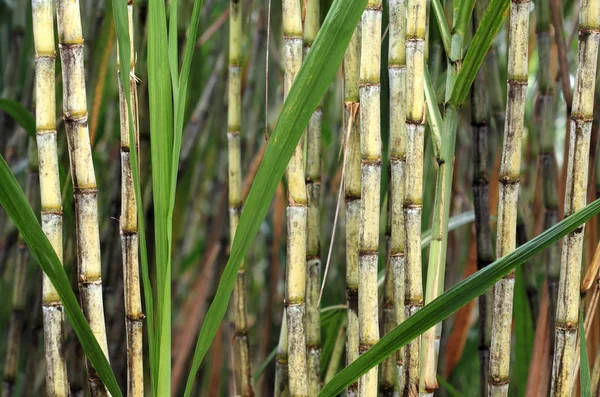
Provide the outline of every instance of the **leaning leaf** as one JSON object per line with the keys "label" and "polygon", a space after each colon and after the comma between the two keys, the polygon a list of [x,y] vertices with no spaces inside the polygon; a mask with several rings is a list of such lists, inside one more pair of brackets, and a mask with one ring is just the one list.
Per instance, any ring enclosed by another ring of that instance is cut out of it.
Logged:
{"label": "leaning leaf", "polygon": [[35,121],[33,115],[24,107],[18,102],[13,100],[7,99],[0,99],[0,111],[7,113],[11,117],[22,127],[26,130],[30,137],[36,137],[36,132]]}

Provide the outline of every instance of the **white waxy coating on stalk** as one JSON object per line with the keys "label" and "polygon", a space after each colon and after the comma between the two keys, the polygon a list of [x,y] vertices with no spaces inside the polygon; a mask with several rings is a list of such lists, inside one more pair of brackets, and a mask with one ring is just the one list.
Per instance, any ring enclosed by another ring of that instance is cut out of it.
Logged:
{"label": "white waxy coating on stalk", "polygon": [[[568,157],[564,212],[565,217],[571,215],[585,206],[587,193],[589,152],[593,118],[595,87],[597,68],[598,51],[600,42],[600,0],[582,0],[580,11],[578,63],[576,75],[571,118],[569,153]],[[578,352],[577,348],[580,293],[580,282],[583,251],[584,226],[566,236],[563,240],[555,331],[555,349],[552,373],[551,396],[570,396],[575,375]]]}
{"label": "white waxy coating on stalk", "polygon": [[[521,158],[521,140],[523,128],[528,71],[528,50],[530,1],[513,0],[511,4],[508,64],[507,102],[502,159],[501,158],[496,253],[496,257],[500,258],[515,250],[516,243],[517,205],[519,190],[519,182]],[[508,395],[514,281],[514,271],[496,283],[494,290],[493,316],[488,385],[488,396],[504,396]]]}
{"label": "white waxy coating on stalk", "polygon": [[[36,65],[35,91],[36,105],[36,138],[38,149],[38,160],[40,180],[41,212],[41,221],[42,229],[49,240],[60,262],[63,260],[62,236],[62,202],[59,175],[56,122],[55,79],[55,66],[56,48],[54,39],[53,0],[32,0],[32,15]],[[51,397],[66,397],[70,394],[64,352],[64,340],[63,336],[64,318],[62,304],[57,292],[46,275],[44,273],[42,288],[42,306],[44,329],[44,351],[46,363],[46,393]]]}
{"label": "white waxy coating on stalk", "polygon": [[[57,5],[57,14],[59,45],[62,66],[63,82],[63,109],[69,149],[74,195],[76,227],[76,240],[80,295],[84,314],[103,352],[108,360],[108,353],[102,296],[102,288],[98,218],[97,191],[88,129],[84,63],[84,50],[79,5],[78,0],[58,0]],[[107,396],[108,392],[100,380],[93,366],[88,361],[88,380],[92,396]]]}

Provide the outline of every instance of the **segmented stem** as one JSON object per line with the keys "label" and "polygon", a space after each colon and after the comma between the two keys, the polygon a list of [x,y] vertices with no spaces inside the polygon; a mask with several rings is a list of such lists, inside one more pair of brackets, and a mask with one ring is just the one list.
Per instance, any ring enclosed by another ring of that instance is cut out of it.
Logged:
{"label": "segmented stem", "polygon": [[[320,365],[321,355],[321,329],[319,301],[321,282],[320,206],[321,192],[321,128],[322,110],[320,106],[313,113],[306,130],[307,150],[306,173],[306,184],[308,204],[307,242],[306,262],[307,270],[306,299],[306,342],[308,373],[308,380],[309,396],[317,395],[321,388],[320,375],[321,369]],[[308,54],[319,29],[320,21],[320,4],[318,0],[307,0],[305,4],[304,37],[304,55]]]}
{"label": "segmented stem", "polygon": [[[358,86],[361,48],[361,29],[360,21],[352,36],[344,58],[344,103],[345,137],[346,163],[344,181],[346,212],[346,299],[347,305],[346,364],[348,365],[357,359],[359,355],[358,293],[358,252],[356,248],[358,244],[360,221],[361,185],[360,174],[360,130],[359,91]],[[352,397],[358,396],[358,381],[347,388],[347,396]]]}
{"label": "segmented stem", "polygon": [[[52,245],[61,263],[63,259],[63,246],[62,235],[63,213],[59,174],[56,123],[55,79],[55,68],[56,48],[54,39],[53,0],[32,0],[32,14],[36,64],[35,94],[36,108],[36,139],[37,143],[40,185],[42,229]],[[44,273],[42,289],[42,305],[44,328],[44,350],[46,365],[46,391],[49,397],[65,397],[69,395],[69,387],[64,350],[64,318],[62,302],[48,277]]]}
{"label": "segmented stem", "polygon": [[[97,195],[97,188],[88,128],[88,118],[86,98],[84,59],[84,44],[82,33],[80,13],[78,0],[57,0],[57,14],[59,45],[62,66],[63,88],[63,111],[69,149],[75,208],[78,275],[81,305],[85,316],[103,352],[108,360],[108,353],[103,305]],[[88,362],[88,382],[92,396],[105,396],[109,394],[92,365]]]}
{"label": "segmented stem", "polygon": [[[288,347],[289,389],[291,397],[308,396],[308,382],[305,327],[306,268],[307,240],[307,222],[308,217],[306,185],[304,167],[304,155],[303,140],[297,146],[287,167],[286,174],[288,189],[287,228],[288,237],[287,242],[286,301],[287,324],[288,330]],[[284,68],[284,97],[286,97],[299,70],[302,62],[303,38],[301,15],[301,9],[299,0],[283,0]]]}
{"label": "segmented stem", "polygon": [[[597,64],[600,35],[600,0],[582,0],[580,8],[578,63],[573,97],[564,209],[565,218],[586,205],[590,140],[592,128]],[[551,396],[571,396],[571,387],[577,360],[577,335],[580,298],[579,294],[583,249],[584,225],[568,235],[563,240],[555,331],[554,359],[552,373]]]}
{"label": "segmented stem", "polygon": [[[127,353],[127,395],[143,397],[144,393],[143,352],[143,323],[144,315],[142,311],[140,285],[137,204],[131,164],[130,119],[126,96],[123,84],[124,80],[120,73],[118,51],[117,52],[117,67],[120,109],[121,180],[122,185],[121,194],[121,207],[120,226],[124,284],[124,295]],[[133,14],[133,0],[129,0],[128,5],[128,20],[130,43],[130,72],[126,80],[130,87],[130,97],[132,124],[135,140],[134,145],[138,145],[139,135],[138,116],[137,83],[135,75],[135,60]]]}
{"label": "segmented stem", "polygon": [[[521,157],[521,140],[523,128],[528,72],[528,50],[530,2],[526,0],[512,0],[510,12],[510,33],[509,38],[507,96],[506,119],[500,173],[496,255],[499,258],[515,250],[516,241],[517,205],[518,198]],[[490,358],[489,387],[488,396],[504,396],[508,395],[509,381],[510,351],[514,282],[515,273],[513,271],[499,281],[494,288],[494,304]]]}

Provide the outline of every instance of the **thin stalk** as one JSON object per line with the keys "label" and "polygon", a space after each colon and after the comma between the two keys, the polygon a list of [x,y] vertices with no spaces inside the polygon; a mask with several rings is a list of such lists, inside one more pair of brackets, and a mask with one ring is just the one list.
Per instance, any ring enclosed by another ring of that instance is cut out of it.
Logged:
{"label": "thin stalk", "polygon": [[335,376],[338,371],[339,367],[344,351],[346,335],[346,326],[345,321],[340,328],[335,343],[331,356],[324,380],[325,384]]}
{"label": "thin stalk", "polygon": [[[580,15],[578,61],[573,98],[571,121],[564,208],[564,217],[568,216],[586,206],[589,151],[593,119],[594,101],[598,53],[600,41],[600,0],[585,0],[581,2]],[[565,236],[563,241],[555,329],[554,356],[551,387],[551,396],[567,396],[571,394],[572,379],[575,374],[575,365],[578,356],[577,339],[579,308],[579,293],[583,250],[584,226]]]}
{"label": "thin stalk", "polygon": [[[523,127],[528,74],[528,50],[530,1],[511,0],[508,57],[508,67],[506,121],[504,131],[504,138],[500,174],[496,253],[496,257],[500,258],[515,250],[516,242],[517,204],[518,199],[521,156],[521,140]],[[510,350],[514,284],[515,272],[512,271],[494,286],[494,308],[490,356],[490,369],[488,383],[488,396],[504,396],[508,395],[509,381]]]}
{"label": "thin stalk", "polygon": [[[346,297],[347,308],[346,357],[346,365],[350,364],[358,358],[359,354],[358,292],[359,288],[358,275],[358,253],[357,249],[359,236],[360,222],[361,187],[360,172],[360,135],[359,90],[358,86],[361,48],[361,28],[360,21],[352,36],[344,58],[344,120],[345,128],[348,132],[344,131],[345,136],[346,166],[344,173],[344,190],[346,209]],[[347,397],[357,397],[358,389],[358,381],[346,388]]]}
{"label": "thin stalk", "polygon": [[[26,287],[27,267],[29,256],[29,250],[21,235],[19,235],[15,260],[12,284],[12,304],[8,329],[8,338],[3,378],[2,397],[14,396],[14,389],[18,371],[19,363],[19,352],[22,347],[22,337],[24,329],[26,304]],[[35,151],[35,144],[30,139],[27,159],[28,163],[25,192],[29,203],[33,206],[36,200],[36,187],[38,176],[37,153]]]}
{"label": "thin stalk", "polygon": [[275,397],[287,397],[290,395],[289,390],[289,381],[288,358],[288,342],[286,313],[284,312],[282,317],[282,321],[276,357],[275,381],[274,394]]}
{"label": "thin stalk", "polygon": [[[358,251],[359,293],[358,297],[359,341],[359,355],[367,352],[379,339],[377,272],[378,260],[379,240],[380,188],[381,174],[380,83],[381,39],[382,0],[369,0],[362,16],[361,27],[361,53],[359,75],[360,117],[361,191],[360,224]],[[376,397],[378,392],[378,370],[375,366],[359,380],[359,396],[364,397]]]}
{"label": "thin stalk", "polygon": [[[227,127],[228,147],[228,163],[230,238],[233,242],[239,220],[242,204],[242,179],[240,134],[241,130],[241,75],[242,57],[241,53],[242,43],[242,2],[238,0],[231,0],[230,4],[228,88],[228,123]],[[242,396],[248,397],[254,396],[248,334],[246,295],[246,281],[245,262],[242,261],[237,274],[233,300],[235,335],[234,348],[237,383]]]}
{"label": "thin stalk", "polygon": [[[405,238],[403,205],[404,201],[404,182],[406,166],[406,51],[406,0],[389,0],[389,33],[388,70],[390,97],[390,127],[390,174],[389,203],[390,209],[388,217],[391,224],[389,250],[393,292],[394,327],[404,321],[405,278]],[[403,367],[404,347],[395,354],[397,383],[399,392],[404,389],[404,372]]]}
{"label": "thin stalk", "polygon": [[[138,254],[139,250],[137,210],[137,204],[131,166],[131,145],[129,131],[129,111],[123,83],[124,78],[120,74],[118,50],[117,53],[117,68],[120,108],[120,139],[121,161],[121,205],[120,228],[123,268],[124,297],[127,351],[127,395],[143,397],[144,393],[143,352],[143,321],[145,317],[142,311],[140,285],[139,260]],[[132,123],[135,140],[134,145],[138,146],[139,136],[139,125],[137,93],[137,83],[135,73],[135,61],[133,13],[133,0],[128,2],[128,18],[130,42],[130,72],[126,80],[130,85]]]}
{"label": "thin stalk", "polygon": [[[101,348],[108,360],[108,351],[103,306],[97,194],[97,188],[88,129],[84,60],[84,46],[78,0],[57,0],[57,15],[59,46],[62,66],[63,90],[63,116],[68,140],[75,209],[78,275],[81,305],[85,316]],[[88,362],[88,381],[92,397],[105,396],[109,394],[92,365]]]}
{"label": "thin stalk", "polygon": [[[391,231],[391,202],[388,194],[388,209],[386,229],[387,252],[384,284],[383,293],[383,306],[382,310],[383,322],[383,333],[384,335],[392,331],[396,325],[394,286],[394,282],[393,271],[391,263],[390,249]],[[396,355],[389,356],[382,362],[381,367],[379,387],[380,395],[384,397],[393,397],[396,380]]]}
{"label": "thin stalk", "polygon": [[[406,50],[406,144],[405,191],[403,204],[405,237],[405,318],[410,317],[423,307],[423,302],[421,246],[421,228],[423,181],[424,137],[425,127],[425,95],[424,91],[425,65],[425,40],[427,20],[427,0],[407,0]],[[401,393],[405,396],[416,396],[419,389],[420,367],[419,358],[421,337],[418,337],[405,346],[405,352],[403,361],[404,377],[404,387]]]}
{"label": "thin stalk", "polygon": [[[287,245],[286,294],[286,309],[288,333],[288,343],[289,389],[291,397],[308,396],[308,383],[305,322],[306,270],[308,204],[304,167],[304,154],[303,141],[301,140],[295,149],[286,171],[288,189],[287,230],[288,236]],[[286,97],[301,66],[303,46],[303,36],[300,0],[283,0],[284,70],[284,97]]]}
{"label": "thin stalk", "polygon": [[[35,97],[36,119],[36,135],[40,181],[41,211],[41,222],[43,231],[51,243],[61,263],[63,262],[63,233],[62,200],[59,173],[56,124],[55,71],[56,46],[54,41],[53,0],[32,0],[33,29],[36,61]],[[42,284],[42,306],[44,329],[44,350],[46,365],[46,391],[48,396],[65,397],[70,393],[65,359],[64,332],[64,317],[62,303],[50,280],[44,273]]]}
{"label": "thin stalk", "polygon": [[[488,112],[486,96],[486,76],[484,68],[481,68],[475,78],[471,94],[471,121],[473,142],[472,146],[473,158],[473,177],[472,184],[474,200],[477,259],[477,267],[480,271],[494,261],[494,257],[490,219],[488,162],[488,145],[490,132],[488,128]],[[479,324],[479,347],[480,373],[480,396],[486,396],[488,392],[487,375],[488,377],[492,319],[493,289],[490,288],[478,298]],[[477,30],[483,18],[488,2],[476,1],[473,20],[473,31]]]}
{"label": "thin stalk", "polygon": [[[309,395],[316,396],[321,388],[320,375],[321,369],[320,365],[321,357],[321,335],[319,297],[321,284],[320,229],[321,171],[321,128],[322,110],[320,106],[313,113],[306,130],[307,148],[306,171],[306,185],[308,204],[307,242],[306,263],[306,344],[308,375],[308,385]],[[306,0],[304,11],[305,15],[304,26],[304,55],[308,54],[318,32],[320,23],[320,4],[318,0]]]}

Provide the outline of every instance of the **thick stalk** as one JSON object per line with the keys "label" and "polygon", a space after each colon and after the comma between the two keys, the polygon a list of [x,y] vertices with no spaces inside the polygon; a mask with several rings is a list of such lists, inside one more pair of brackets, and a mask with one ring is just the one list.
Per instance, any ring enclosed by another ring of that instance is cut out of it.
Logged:
{"label": "thick stalk", "polygon": [[[143,361],[143,322],[144,316],[142,311],[140,287],[139,260],[138,256],[139,246],[138,236],[137,205],[130,158],[131,154],[130,149],[131,145],[129,131],[130,126],[129,112],[126,96],[123,85],[124,80],[120,73],[118,51],[117,52],[117,67],[120,107],[121,182],[121,205],[120,228],[123,268],[125,317],[127,353],[127,396],[144,396]],[[135,60],[133,14],[133,1],[129,1],[128,6],[128,19],[130,43],[130,71],[126,82],[130,84],[132,126],[135,139],[134,145],[138,145],[139,138],[137,90],[137,83],[135,75]]]}
{"label": "thick stalk", "polygon": [[[395,322],[395,326],[401,323],[404,319],[405,279],[405,238],[403,205],[404,199],[404,183],[406,163],[406,17],[406,0],[389,0],[389,34],[388,67],[390,98],[390,176],[389,202],[390,210],[388,215],[391,226],[389,248],[390,262],[388,266],[391,267],[393,307]],[[399,392],[404,389],[404,372],[403,367],[404,347],[395,354],[397,384]]]}
{"label": "thick stalk", "polygon": [[[29,256],[29,251],[21,235],[19,235],[14,265],[12,285],[12,304],[8,329],[8,338],[3,379],[2,396],[5,397],[13,396],[15,384],[17,378],[19,363],[19,352],[22,347],[22,338],[26,317],[26,291],[25,284],[27,273],[27,267]],[[35,144],[30,139],[28,153],[28,167],[27,171],[25,192],[29,203],[33,206],[37,198],[35,186],[37,183],[38,176],[37,153],[35,153]]]}
{"label": "thick stalk", "polygon": [[[506,120],[500,174],[496,253],[499,258],[515,250],[516,242],[517,203],[518,199],[521,156],[521,140],[523,128],[528,72],[528,50],[530,1],[512,0],[510,12],[510,31],[509,40]],[[515,272],[513,271],[499,281],[494,288],[494,301],[490,361],[490,369],[488,383],[488,396],[504,396],[508,394],[513,297]]]}
{"label": "thick stalk", "polygon": [[[76,244],[80,298],[83,312],[102,350],[108,359],[108,353],[103,305],[97,195],[97,188],[88,129],[84,61],[84,47],[79,6],[79,0],[57,0],[58,39],[62,66],[63,90],[63,115],[69,148],[70,162],[74,196],[76,228]],[[92,396],[105,396],[109,394],[92,365],[88,362],[88,382]]]}
{"label": "thick stalk", "polygon": [[[405,238],[405,318],[409,317],[416,313],[423,305],[421,246],[421,227],[423,180],[423,162],[425,119],[425,98],[424,94],[425,62],[425,39],[427,20],[427,5],[425,0],[407,0],[406,52],[406,139],[405,192],[403,202]],[[419,358],[421,338],[418,337],[406,345],[403,363],[404,375],[404,388],[400,391],[404,397],[413,397],[418,395],[420,372]]]}
{"label": "thick stalk", "polygon": [[[564,217],[568,216],[582,208],[586,205],[589,151],[593,117],[595,88],[600,30],[600,1],[596,0],[581,0],[580,15],[578,61],[573,98],[571,121],[564,209]],[[555,329],[555,339],[551,389],[551,396],[570,396],[572,379],[575,374],[575,365],[578,356],[577,345],[577,337],[579,306],[579,294],[583,248],[584,227],[583,226],[565,237],[563,241]]]}
{"label": "thick stalk", "polygon": [[[477,258],[477,267],[479,271],[494,261],[494,257],[490,219],[489,192],[488,155],[489,130],[488,125],[488,113],[486,95],[486,79],[485,70],[481,68],[475,78],[471,93],[471,121],[473,142],[472,146],[473,160],[473,178],[472,183],[475,213],[475,223]],[[494,289],[490,288],[478,298],[479,324],[479,346],[480,372],[480,396],[487,396],[487,379],[489,368],[489,354],[491,338],[493,294]],[[476,1],[473,20],[473,31],[477,30],[483,17],[488,2],[482,2]]]}
{"label": "thick stalk", "polygon": [[[360,120],[361,192],[360,222],[358,259],[359,285],[358,305],[359,315],[359,355],[367,352],[379,339],[377,271],[379,242],[380,189],[381,173],[380,91],[381,31],[382,5],[381,0],[369,0],[362,16],[361,27],[361,58],[359,72]],[[364,397],[376,397],[378,392],[378,368],[374,367],[359,379],[359,396]]]}
{"label": "thick stalk", "polygon": [[[307,239],[307,197],[304,166],[304,156],[303,141],[301,140],[293,154],[286,171],[288,190],[287,225],[288,238],[287,243],[286,300],[286,309],[288,333],[288,344],[289,392],[292,397],[308,395],[307,365],[305,323],[306,267]],[[284,81],[284,97],[286,97],[299,70],[302,61],[303,39],[301,16],[301,9],[299,0],[283,0],[284,66],[285,70]]]}
{"label": "thick stalk", "polygon": [[[56,48],[54,39],[53,14],[53,0],[32,0],[33,29],[36,61],[35,97],[36,105],[36,135],[40,181],[41,211],[42,229],[52,245],[61,263],[63,258],[62,223],[62,200],[60,187],[56,124],[55,80],[55,68]],[[43,274],[42,305],[44,328],[44,350],[46,365],[46,391],[49,397],[65,397],[69,395],[69,388],[64,351],[64,317],[62,303],[50,280]]]}
{"label": "thick stalk", "polygon": [[[358,83],[359,77],[361,34],[360,22],[352,36],[344,58],[344,111],[345,129],[349,132],[343,131],[345,135],[346,164],[344,181],[346,212],[346,296],[347,308],[346,357],[347,366],[359,357],[358,292],[358,252],[356,248],[358,244],[360,221],[361,185],[360,174],[360,137],[359,92]],[[349,397],[357,396],[358,390],[358,381],[349,386],[346,392]]]}
{"label": "thick stalk", "polygon": [[[239,220],[242,204],[242,180],[240,136],[241,130],[241,64],[242,58],[241,54],[242,28],[242,2],[238,0],[230,0],[228,89],[228,123],[227,127],[228,147],[228,162],[230,238],[233,242]],[[234,298],[233,302],[235,331],[234,340],[236,375],[241,395],[245,397],[254,396],[249,348],[249,341],[247,319],[245,262],[243,260],[238,270],[234,293]]]}
{"label": "thick stalk", "polygon": [[[321,388],[320,375],[321,369],[320,365],[321,355],[321,330],[319,298],[321,284],[320,229],[321,169],[321,128],[322,110],[320,106],[313,113],[306,131],[307,150],[306,169],[306,184],[308,204],[307,242],[306,263],[306,344],[308,375],[308,385],[309,395],[316,396]],[[320,21],[320,4],[318,0],[306,0],[305,4],[304,39],[304,55],[308,54],[319,29]]]}

